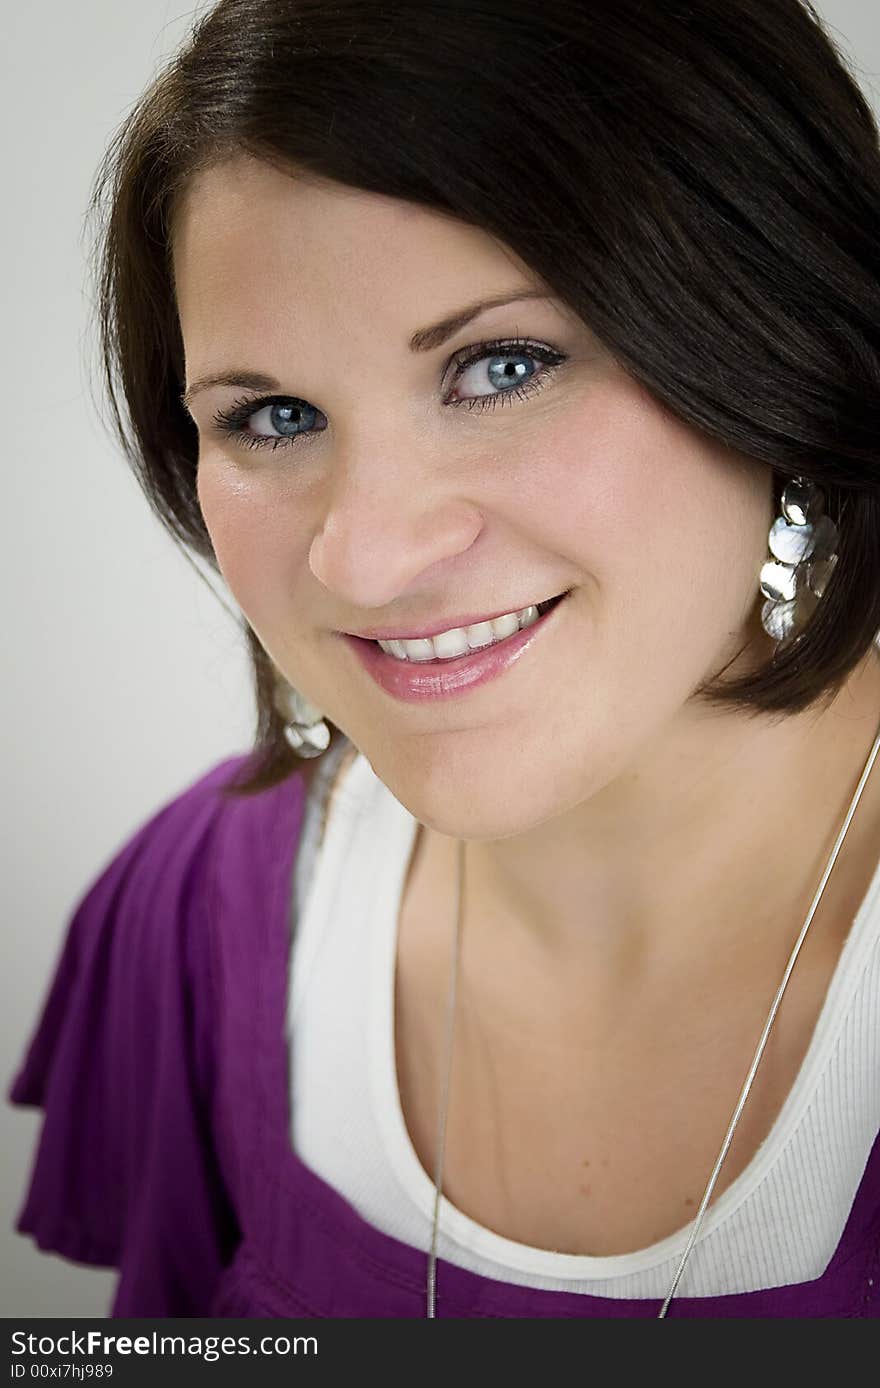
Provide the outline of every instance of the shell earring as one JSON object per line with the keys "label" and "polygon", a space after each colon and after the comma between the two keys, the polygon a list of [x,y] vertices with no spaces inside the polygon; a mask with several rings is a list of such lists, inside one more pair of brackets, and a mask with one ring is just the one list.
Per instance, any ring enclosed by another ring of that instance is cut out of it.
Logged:
{"label": "shell earring", "polygon": [[779,644],[796,637],[817,606],[836,564],[839,533],[836,525],[824,512],[824,495],[820,487],[809,479],[799,477],[786,482],[781,499],[781,514],[775,520],[769,532],[768,543],[771,557],[763,565],[760,572],[760,590],[767,600],[762,606],[761,620],[764,630]]}
{"label": "shell earring", "polygon": [[320,710],[288,683],[277,686],[274,699],[276,709],[286,721],[284,727],[284,737],[299,757],[308,758],[317,756],[326,750],[330,742],[330,732]]}

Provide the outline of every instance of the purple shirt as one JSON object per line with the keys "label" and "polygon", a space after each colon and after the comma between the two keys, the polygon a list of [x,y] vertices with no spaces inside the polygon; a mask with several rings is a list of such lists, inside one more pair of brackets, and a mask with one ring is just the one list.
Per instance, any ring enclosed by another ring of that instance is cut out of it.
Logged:
{"label": "purple shirt", "polygon": [[[110,1314],[115,1317],[425,1317],[427,1254],[369,1225],[348,1201],[299,1159],[290,1143],[286,1016],[293,870],[305,806],[305,781],[300,773],[259,796],[225,800],[217,792],[245,762],[247,754],[222,761],[153,815],[114,856],[77,905],[26,1058],[7,1096],[12,1104],[41,1106],[45,1114],[27,1194],[15,1228],[68,1259],[120,1269]],[[880,1317],[880,1138],[878,1134],[838,1247],[822,1277],[795,1285],[714,1297],[675,1296],[669,1317]],[[437,1317],[657,1317],[660,1300],[611,1298],[527,1287],[490,1279],[440,1260],[436,1281]]]}

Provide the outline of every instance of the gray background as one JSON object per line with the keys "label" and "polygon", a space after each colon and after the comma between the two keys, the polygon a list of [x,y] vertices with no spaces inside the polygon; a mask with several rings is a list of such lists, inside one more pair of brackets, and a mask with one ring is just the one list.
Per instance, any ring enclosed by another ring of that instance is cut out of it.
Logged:
{"label": "gray background", "polygon": [[[7,651],[3,714],[5,774],[2,881],[8,932],[0,1029],[0,1068],[4,1100],[41,1006],[75,899],[145,818],[212,765],[249,746],[254,715],[245,647],[234,620],[183,559],[152,514],[97,415],[104,412],[91,314],[84,215],[96,166],[113,133],[159,65],[183,42],[193,19],[211,5],[182,9],[159,0],[54,0],[53,4],[8,6],[1,55],[4,146],[4,389],[2,551]],[[12,1228],[24,1195],[42,1114],[2,1102],[0,1109],[0,1315],[105,1317],[115,1288],[116,1271],[88,1268],[41,1251]],[[816,6],[876,110],[880,110],[880,6],[876,0],[817,0]],[[228,608],[237,606],[221,581],[209,580]]]}

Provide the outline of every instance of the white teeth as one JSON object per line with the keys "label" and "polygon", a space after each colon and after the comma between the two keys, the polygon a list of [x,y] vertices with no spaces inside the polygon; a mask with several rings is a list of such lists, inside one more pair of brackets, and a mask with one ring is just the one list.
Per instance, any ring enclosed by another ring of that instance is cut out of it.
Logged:
{"label": "white teeth", "polygon": [[380,640],[376,643],[388,654],[400,659],[417,662],[455,657],[500,641],[526,626],[533,624],[540,614],[536,605],[530,605],[519,612],[506,614],[487,622],[476,623],[468,627],[449,630],[431,638],[422,638],[411,640]]}

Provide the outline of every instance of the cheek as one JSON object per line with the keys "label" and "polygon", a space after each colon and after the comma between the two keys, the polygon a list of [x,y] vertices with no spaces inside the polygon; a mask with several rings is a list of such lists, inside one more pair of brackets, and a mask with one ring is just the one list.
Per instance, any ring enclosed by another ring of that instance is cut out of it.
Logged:
{"label": "cheek", "polygon": [[251,479],[220,464],[199,467],[197,490],[200,507],[222,575],[244,614],[256,629],[271,628],[273,617],[285,607],[285,620],[289,625],[295,579],[300,563],[295,524],[287,507],[280,503],[277,494],[270,499]]}
{"label": "cheek", "polygon": [[758,575],[766,555],[768,530],[772,521],[772,476],[770,470],[700,435],[663,409],[636,383],[628,381],[595,393],[577,419],[555,433],[545,456],[545,514],[550,497],[557,519],[555,546],[592,579],[596,589],[596,616],[625,635],[647,639],[660,623],[668,636],[671,623],[680,627],[683,640],[695,624],[705,629],[707,640],[743,624],[758,596]]}

